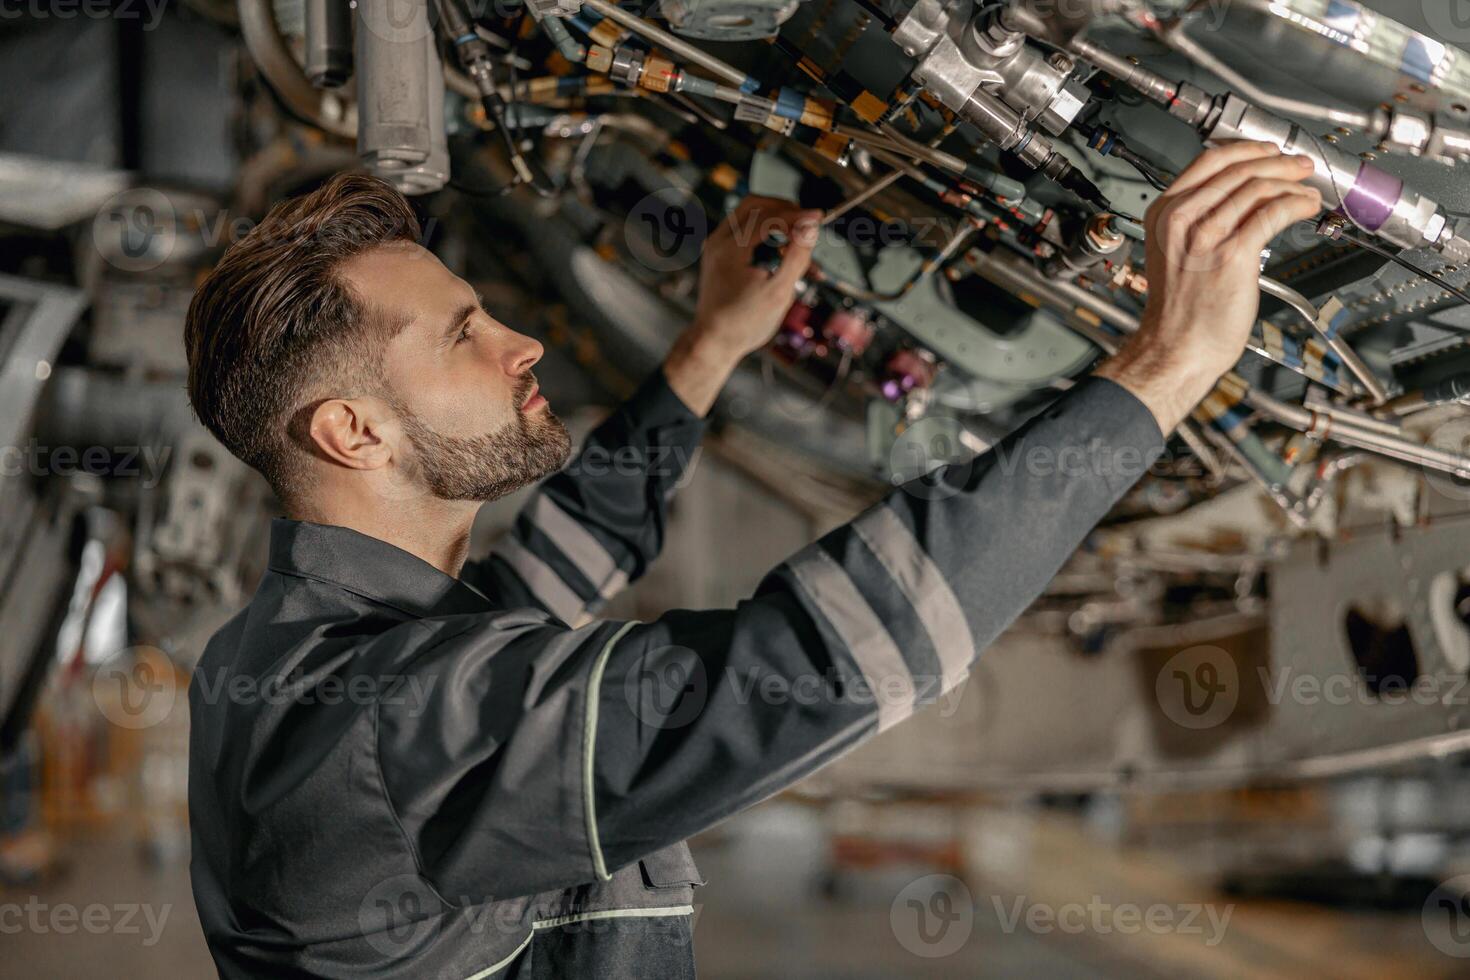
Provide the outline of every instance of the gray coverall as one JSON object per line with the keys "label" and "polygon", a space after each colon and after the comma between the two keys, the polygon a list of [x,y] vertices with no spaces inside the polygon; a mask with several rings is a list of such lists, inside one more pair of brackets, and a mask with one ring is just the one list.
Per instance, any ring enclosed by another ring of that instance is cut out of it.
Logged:
{"label": "gray coverall", "polygon": [[788,558],[736,609],[674,610],[649,623],[594,620],[599,605],[645,570],[661,546],[670,496],[704,429],[657,373],[591,435],[570,465],[539,488],[503,545],[453,578],[390,544],[345,528],[277,520],[271,531],[269,567],[250,603],[211,640],[191,682],[190,800],[193,889],[207,941],[222,977],[692,978],[692,891],[701,881],[684,839],[784,788],[958,684],[978,654],[1035,599],[1068,556],[1163,448],[1152,414],[1124,388],[1089,378],[988,453],[907,487]]}

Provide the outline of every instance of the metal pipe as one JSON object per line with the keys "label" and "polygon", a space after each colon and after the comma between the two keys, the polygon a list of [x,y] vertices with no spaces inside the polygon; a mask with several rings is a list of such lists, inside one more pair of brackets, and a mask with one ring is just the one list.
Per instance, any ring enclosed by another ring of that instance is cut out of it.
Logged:
{"label": "metal pipe", "polygon": [[1437,449],[1384,433],[1349,420],[1331,417],[1327,414],[1305,407],[1286,404],[1253,388],[1246,393],[1245,400],[1253,408],[1276,421],[1320,439],[1327,439],[1376,453],[1403,462],[1461,477],[1470,477],[1470,457]]}
{"label": "metal pipe", "polygon": [[861,302],[876,303],[894,302],[901,299],[938,269],[943,268],[978,229],[974,223],[967,221],[961,225],[936,255],[924,260],[916,270],[896,289],[883,293],[858,288],[836,279],[826,279],[827,284],[844,295]]}
{"label": "metal pipe", "polygon": [[333,135],[353,139],[357,133],[357,119],[345,115],[339,118],[331,118],[323,113],[323,93],[312,85],[295,59],[281,35],[270,0],[239,0],[238,9],[241,34],[248,52],[267,82],[293,114]]}
{"label": "metal pipe", "polygon": [[1387,133],[1388,116],[1383,111],[1369,112],[1339,108],[1312,101],[1278,95],[1261,88],[1220,60],[1182,31],[1183,21],[1177,19],[1160,26],[1155,33],[1164,44],[1216,76],[1250,100],[1272,111],[1299,118],[1362,131],[1374,140],[1380,138]]}
{"label": "metal pipe", "polygon": [[1259,290],[1284,302],[1309,324],[1312,329],[1359,382],[1370,397],[1375,406],[1383,404],[1390,396],[1383,384],[1340,334],[1330,331],[1328,327],[1320,322],[1319,311],[1299,292],[1265,275],[1261,275],[1258,280]]}
{"label": "metal pipe", "polygon": [[304,7],[304,73],[316,88],[330,89],[341,87],[351,74],[353,45],[351,8],[339,0],[306,0]]}
{"label": "metal pipe", "polygon": [[829,210],[820,221],[820,226],[828,226],[843,215],[874,197],[906,175],[903,169],[895,168],[837,206]]}
{"label": "metal pipe", "polygon": [[721,79],[746,91],[754,91],[759,85],[743,72],[638,16],[627,11],[606,0],[582,0],[583,5],[664,49],[669,53],[709,71]]}
{"label": "metal pipe", "polygon": [[908,139],[895,140],[885,134],[876,133],[866,128],[844,124],[835,124],[832,131],[862,144],[886,149],[920,159],[942,169],[963,174],[967,164],[962,159],[946,152]]}
{"label": "metal pipe", "polygon": [[999,287],[1032,295],[1075,320],[1068,326],[1108,353],[1115,353],[1120,343],[1119,339],[1102,330],[1092,320],[1099,320],[1114,327],[1124,334],[1136,332],[1139,326],[1137,318],[1099,296],[1072,282],[1047,278],[1038,273],[1024,258],[1011,252],[997,249],[987,253],[972,252],[968,259],[970,268]]}

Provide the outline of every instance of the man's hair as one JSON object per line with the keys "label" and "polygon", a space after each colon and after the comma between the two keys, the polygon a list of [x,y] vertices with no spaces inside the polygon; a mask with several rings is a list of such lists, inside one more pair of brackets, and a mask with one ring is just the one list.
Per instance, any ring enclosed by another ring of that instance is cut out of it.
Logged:
{"label": "man's hair", "polygon": [[315,191],[275,205],[265,219],[229,248],[195,293],[187,314],[184,336],[189,366],[188,391],[196,415],[228,450],[264,475],[284,502],[296,498],[300,464],[310,449],[300,425],[308,416],[303,410],[328,397],[350,397],[374,388],[380,376],[383,346],[404,324],[365,306],[340,275],[341,264],[382,243],[419,240],[421,228],[407,200],[386,182],[363,174],[339,174]]}

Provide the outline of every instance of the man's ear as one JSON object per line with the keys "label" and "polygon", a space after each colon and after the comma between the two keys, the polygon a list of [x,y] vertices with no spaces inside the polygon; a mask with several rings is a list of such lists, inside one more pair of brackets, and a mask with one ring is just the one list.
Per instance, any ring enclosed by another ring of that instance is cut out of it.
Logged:
{"label": "man's ear", "polygon": [[375,399],[326,399],[316,406],[309,419],[308,433],[315,448],[329,460],[352,469],[367,470],[379,468],[387,464],[392,456],[392,447],[384,437],[383,428],[388,418],[382,406]]}

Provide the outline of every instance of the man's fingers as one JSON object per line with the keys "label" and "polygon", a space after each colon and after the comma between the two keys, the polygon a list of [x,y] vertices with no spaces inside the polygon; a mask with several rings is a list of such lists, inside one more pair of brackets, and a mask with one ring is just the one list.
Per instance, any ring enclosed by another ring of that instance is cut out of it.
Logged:
{"label": "man's fingers", "polygon": [[812,217],[820,218],[821,211],[803,208],[794,202],[762,197],[746,197],[721,225],[720,232],[731,237],[734,243],[742,252],[749,253],[772,237],[780,236],[789,241],[795,236],[794,226]]}
{"label": "man's fingers", "polygon": [[1174,197],[1208,180],[1227,167],[1245,161],[1280,155],[1279,149],[1273,144],[1254,141],[1239,141],[1205,151],[1181,172],[1164,195]]}
{"label": "man's fingers", "polygon": [[1280,196],[1293,194],[1320,203],[1320,196],[1315,190],[1307,188],[1292,180],[1264,177],[1257,177],[1247,181],[1221,202],[1201,220],[1201,224],[1218,229],[1218,236],[1213,242],[1203,243],[1210,247],[1217,245],[1243,229],[1248,222],[1255,220],[1254,216],[1259,207],[1266,202]]}
{"label": "man's fingers", "polygon": [[1234,237],[1240,248],[1247,250],[1252,254],[1257,254],[1274,238],[1296,222],[1316,217],[1321,208],[1321,197],[1315,190],[1293,187],[1291,191],[1266,200],[1242,220]]}
{"label": "man's fingers", "polygon": [[820,219],[822,211],[808,210],[800,213],[792,225],[782,263],[773,278],[781,287],[794,289],[796,281],[805,274],[810,265],[813,251],[820,233]]}
{"label": "man's fingers", "polygon": [[1240,192],[1250,182],[1260,179],[1299,182],[1314,172],[1310,161],[1305,157],[1290,155],[1279,155],[1253,159],[1233,164],[1219,171],[1210,179],[1187,192],[1174,198],[1173,206],[1187,214],[1199,215],[1210,211]]}

